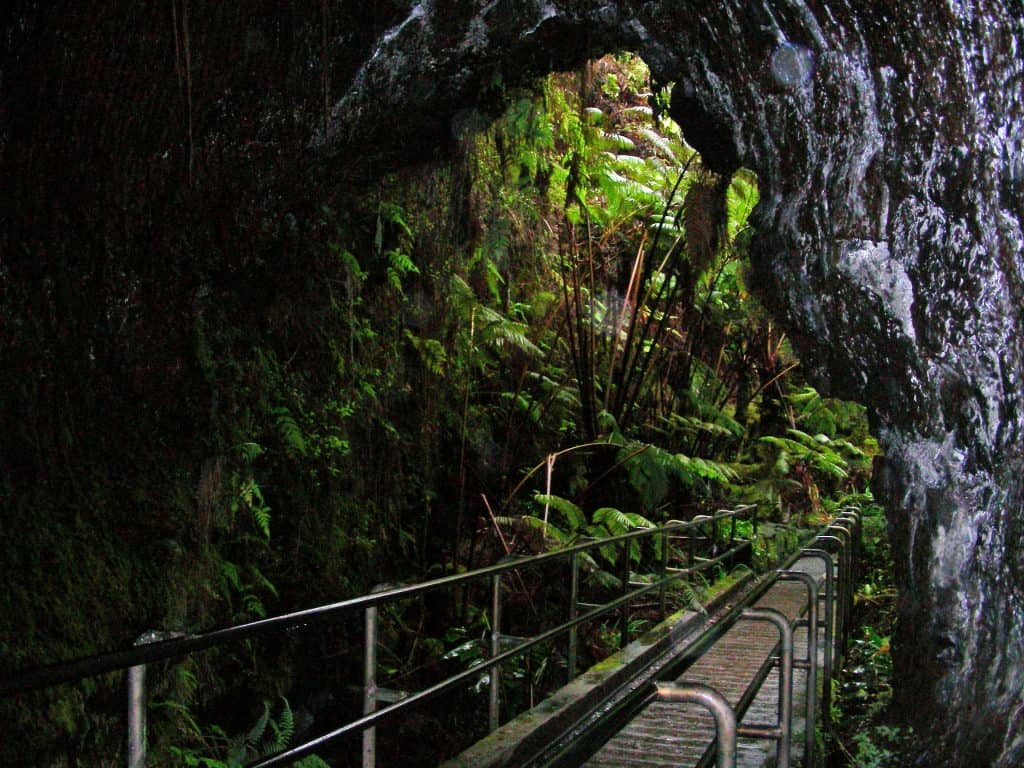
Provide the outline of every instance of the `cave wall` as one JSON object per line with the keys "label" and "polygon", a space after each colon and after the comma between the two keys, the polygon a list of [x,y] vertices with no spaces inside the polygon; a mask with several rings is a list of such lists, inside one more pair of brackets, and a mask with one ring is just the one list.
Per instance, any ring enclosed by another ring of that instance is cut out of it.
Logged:
{"label": "cave wall", "polygon": [[[139,398],[140,434],[167,433],[167,453],[188,449],[174,439],[174,398],[190,376],[188,324],[164,321],[195,313],[196,287],[249,274],[255,286],[277,270],[255,265],[303,257],[282,247],[280,211],[299,216],[396,166],[436,156],[478,114],[500,105],[506,88],[603,52],[624,48],[640,53],[660,81],[676,81],[672,111],[692,143],[723,171],[742,164],[759,173],[762,203],[756,213],[758,289],[788,328],[821,388],[868,403],[887,455],[876,474],[876,491],[887,503],[899,561],[900,628],[894,649],[904,702],[952,765],[1024,763],[1024,477],[1022,225],[1024,214],[1022,3],[1016,2],[887,3],[726,0],[717,3],[494,0],[263,2],[240,6],[175,1],[168,4],[17,2],[4,22],[0,140],[3,156],[3,297],[31,308],[40,328],[17,328],[22,339],[46,339],[13,350],[26,365],[34,354],[66,360],[67,373],[95,382],[103,365],[135,371],[140,391],[90,390],[89,397]],[[131,346],[95,345],[96,334],[131,321],[122,305],[88,303],[88,281],[118,288],[144,320]],[[28,478],[48,461],[3,451],[5,472]],[[57,411],[75,406],[54,394],[54,383],[4,382],[7,389],[37,386]],[[148,344],[165,327],[186,329]],[[65,275],[86,276],[86,285],[66,285]],[[114,355],[97,363],[92,348]]]}

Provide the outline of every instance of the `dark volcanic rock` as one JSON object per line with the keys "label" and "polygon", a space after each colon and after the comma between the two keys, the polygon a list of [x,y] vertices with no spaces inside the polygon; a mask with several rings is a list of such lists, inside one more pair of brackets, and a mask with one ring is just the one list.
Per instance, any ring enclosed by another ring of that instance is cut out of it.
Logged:
{"label": "dark volcanic rock", "polygon": [[[192,249],[243,253],[249,234],[274,226],[260,212],[317,197],[326,166],[349,180],[428,156],[448,141],[469,107],[487,107],[504,86],[618,48],[642,54],[660,82],[676,81],[673,113],[712,166],[725,171],[740,163],[757,171],[762,184],[756,259],[760,291],[788,326],[823,388],[867,402],[887,453],[875,486],[887,503],[898,556],[901,622],[895,649],[903,699],[949,765],[1024,765],[1024,415],[1021,404],[1024,369],[1024,159],[1024,11],[1019,0],[878,3],[735,0],[696,2],[387,1],[314,3],[193,6],[188,25],[180,14],[189,4],[65,3],[62,11],[20,1],[4,23],[0,147],[3,152],[4,249],[55,253],[80,240],[87,266],[114,255],[156,285],[150,255],[137,252],[136,241],[174,240],[160,268],[188,275]],[[35,264],[0,263],[0,276],[47,287],[37,303],[60,308],[60,279],[40,283]],[[168,301],[166,312],[189,312],[189,299]]]}

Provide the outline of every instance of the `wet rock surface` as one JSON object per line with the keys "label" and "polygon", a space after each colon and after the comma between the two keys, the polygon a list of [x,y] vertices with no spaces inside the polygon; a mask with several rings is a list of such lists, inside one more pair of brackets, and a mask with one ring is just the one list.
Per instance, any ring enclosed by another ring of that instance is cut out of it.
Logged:
{"label": "wet rock surface", "polygon": [[[715,170],[745,165],[758,173],[761,185],[756,258],[759,290],[787,326],[822,388],[868,403],[887,455],[876,474],[876,491],[888,503],[902,590],[896,658],[904,704],[950,765],[1024,765],[1024,317],[1024,13],[1019,2],[886,3],[725,0],[716,3],[501,0],[302,2],[198,8],[181,1],[152,7],[124,2],[18,3],[2,25],[4,244],[43,243],[39,251],[60,254],[55,263],[84,258],[81,275],[113,256],[154,286],[164,274],[190,275],[192,253],[215,250],[227,264],[272,230],[289,243],[287,224],[267,215],[270,210],[313,210],[353,180],[436,155],[474,116],[501,105],[505,88],[605,52],[627,48],[643,56],[660,82],[676,81],[672,113]],[[39,291],[40,307],[65,291],[35,263],[9,260],[0,275]],[[192,298],[154,291],[147,299],[169,314],[190,312]],[[168,356],[190,340],[165,338]],[[139,246],[159,241],[161,259]]]}

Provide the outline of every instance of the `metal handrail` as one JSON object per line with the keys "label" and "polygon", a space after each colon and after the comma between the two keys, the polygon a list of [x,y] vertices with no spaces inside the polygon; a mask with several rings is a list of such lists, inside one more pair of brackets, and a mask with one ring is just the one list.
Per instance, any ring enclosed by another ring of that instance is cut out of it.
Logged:
{"label": "metal handrail", "polygon": [[[774,624],[781,636],[775,647],[778,651],[779,683],[779,696],[777,708],[777,720],[774,724],[739,725],[741,714],[746,708],[742,702],[746,695],[741,696],[741,704],[735,707],[714,687],[700,683],[656,683],[653,699],[665,701],[701,705],[714,716],[716,737],[713,743],[716,768],[736,768],[738,736],[776,740],[776,767],[790,768],[790,751],[792,731],[792,691],[794,658],[793,629],[787,617],[777,610],[769,608],[743,608],[737,620],[765,621]],[[746,689],[759,688],[763,680],[758,674]]]}
{"label": "metal handrail", "polygon": [[818,627],[818,585],[816,580],[811,574],[801,571],[786,570],[779,572],[779,581],[799,581],[806,587],[808,594],[807,625],[807,659],[794,660],[794,666],[806,670],[804,748],[804,768],[813,768],[814,758],[817,681],[816,667],[818,662],[817,643]]}
{"label": "metal handrail", "polygon": [[[662,536],[666,546],[670,534],[693,529],[709,522],[717,528],[717,522],[750,513],[756,527],[756,505],[744,505],[732,510],[717,510],[714,515],[676,522],[656,528],[639,529],[611,537],[589,541],[539,555],[511,559],[465,573],[441,577],[421,583],[394,587],[341,601],[189,636],[165,639],[128,649],[81,658],[21,672],[0,681],[0,696],[40,689],[118,670],[131,670],[140,678],[146,664],[179,657],[234,641],[286,630],[329,619],[345,611],[364,609],[368,614],[382,604],[418,596],[441,588],[454,586],[490,576],[496,582],[507,572],[567,558],[578,563],[579,553],[621,543],[628,566],[628,549],[632,540]],[[347,734],[371,729],[403,709],[434,697],[537,646],[622,607],[644,594],[657,590],[662,594],[668,584],[711,567],[752,544],[747,540],[736,545],[733,531],[730,548],[710,559],[673,572],[651,583],[631,590],[628,577],[623,580],[623,595],[523,642],[511,649],[379,710],[364,711],[364,716],[313,740],[249,764],[250,768],[284,765],[307,755]],[[141,694],[137,689],[133,695],[134,712],[144,711]],[[140,766],[139,754],[130,757]],[[373,746],[364,743],[364,749],[373,752]],[[144,731],[144,722],[135,728]],[[141,759],[146,755],[142,744]]]}
{"label": "metal handrail", "polygon": [[656,696],[659,700],[672,702],[696,704],[702,706],[710,712],[715,720],[717,737],[716,768],[735,768],[737,748],[737,718],[733,709],[722,695],[712,687],[698,683],[656,683]]}
{"label": "metal handrail", "polygon": [[535,647],[551,641],[567,633],[570,629],[591,621],[616,610],[638,596],[645,594],[661,587],[661,582],[676,580],[687,574],[677,573],[616,598],[601,606],[522,642],[516,646],[427,688],[412,694],[390,705],[303,744],[255,762],[247,764],[246,768],[269,768],[283,765],[306,756],[346,735],[368,729],[394,717],[399,711],[431,699]]}
{"label": "metal handrail", "polygon": [[776,723],[767,727],[758,725],[740,726],[737,731],[738,735],[777,739],[776,762],[777,768],[790,768],[792,719],[793,649],[794,651],[793,630],[787,617],[779,611],[771,608],[748,608],[742,612],[741,619],[763,621],[773,623],[780,632],[779,653],[779,697]]}
{"label": "metal handrail", "polygon": [[[230,642],[281,631],[328,619],[348,610],[363,609],[402,599],[414,597],[445,587],[454,586],[485,577],[543,563],[622,541],[658,536],[698,526],[711,518],[673,523],[662,527],[639,529],[612,537],[590,541],[545,553],[501,562],[461,574],[454,574],[414,584],[404,585],[327,604],[192,635],[167,639],[126,649],[98,654],[17,672],[0,681],[0,697],[36,690],[145,664],[176,658]],[[724,518],[756,510],[756,505],[743,505],[727,512]]]}
{"label": "metal handrail", "polygon": [[833,672],[833,636],[835,617],[834,607],[835,591],[837,577],[835,573],[836,564],[831,555],[825,550],[814,548],[807,548],[802,551],[803,556],[821,559],[825,568],[824,592],[822,609],[819,615],[819,622],[824,628],[823,646],[822,695],[822,718],[827,728],[831,728],[831,696]]}
{"label": "metal handrail", "polygon": [[[626,606],[636,598],[655,590],[661,590],[668,584],[704,570],[734,555],[750,542],[744,541],[739,545],[695,566],[679,570],[650,583],[625,592],[620,596],[556,626],[484,661],[451,677],[314,739],[247,765],[246,768],[268,768],[285,765],[309,755],[346,735],[361,731],[365,732],[396,715],[402,710],[427,701],[453,688],[486,671],[500,669],[501,664],[516,657],[537,646],[544,644],[570,632],[577,627]],[[752,504],[733,510],[723,510],[717,519],[723,519],[756,509]],[[495,721],[494,676],[492,671],[489,721]],[[621,536],[592,542],[592,546],[602,546],[611,542],[632,538],[631,533]],[[529,565],[546,556],[516,560],[515,567]],[[700,520],[688,522],[682,527],[694,527],[713,518],[706,517]],[[665,532],[665,528],[644,530],[652,535]],[[501,603],[494,599],[492,610]],[[493,616],[501,616],[499,607]],[[492,651],[501,646],[492,643]],[[570,548],[559,553],[571,552]]]}
{"label": "metal handrail", "polygon": [[[808,654],[806,658],[793,659],[791,667],[806,670],[808,691],[815,690],[818,673],[824,672],[823,684],[825,696],[820,702],[827,705],[833,673],[830,646],[834,644],[833,597],[837,591],[837,582],[846,582],[842,552],[837,550],[838,560],[824,549],[802,548],[793,553],[776,571],[766,574],[735,603],[729,603],[723,613],[706,622],[695,637],[688,638],[683,648],[673,648],[674,661],[668,667],[659,661],[652,662],[664,679],[674,678],[701,656],[742,617],[743,612],[779,581],[793,578],[803,583],[808,592],[806,618],[796,617],[791,626],[808,627]],[[582,732],[590,733],[590,743],[602,743],[658,697],[654,688],[627,682],[621,699],[604,698],[598,709],[587,710],[600,724],[592,729],[582,721],[542,750],[524,759],[522,764],[531,768],[561,768],[580,764],[592,754],[592,749],[575,741]],[[734,703],[729,706],[737,719],[743,717],[767,677],[777,665],[781,670],[781,639]],[[798,560],[805,557],[823,560],[824,580],[821,589],[811,574],[800,571],[788,572]],[[781,739],[781,726],[777,724],[742,729],[740,736]],[[810,733],[805,730],[804,750],[811,758],[804,757],[805,765],[813,765],[813,741],[815,717],[807,717]],[[715,746],[711,745],[697,764],[703,768],[715,760]],[[818,634],[824,628],[823,666],[818,660]],[[675,687],[691,689],[694,684],[679,683]],[[842,550],[842,538],[830,537]],[[808,697],[808,712],[813,701]],[[793,737],[791,729],[787,742]]]}

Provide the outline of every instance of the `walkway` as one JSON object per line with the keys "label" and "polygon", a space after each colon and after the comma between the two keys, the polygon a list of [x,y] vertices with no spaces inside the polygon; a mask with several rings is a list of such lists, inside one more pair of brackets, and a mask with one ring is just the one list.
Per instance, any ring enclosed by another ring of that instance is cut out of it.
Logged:
{"label": "walkway", "polygon": [[[589,768],[673,768],[698,765],[712,744],[715,726],[710,714],[699,706],[654,701],[584,764]],[[735,708],[779,640],[779,633],[775,626],[762,621],[739,621],[677,681],[685,683],[702,683],[716,688]],[[777,582],[754,606],[779,610],[792,623],[807,611],[807,589],[802,582]],[[778,710],[778,674],[776,670],[770,674],[742,721],[743,725],[775,724]],[[774,753],[774,742],[740,737],[738,744],[737,768],[761,768]],[[806,671],[797,669],[794,675],[793,759],[803,754],[803,715],[805,703]],[[818,558],[802,558],[792,569],[810,573],[820,583],[824,578],[824,563]],[[805,627],[796,630],[794,658],[807,658],[807,633]]]}

